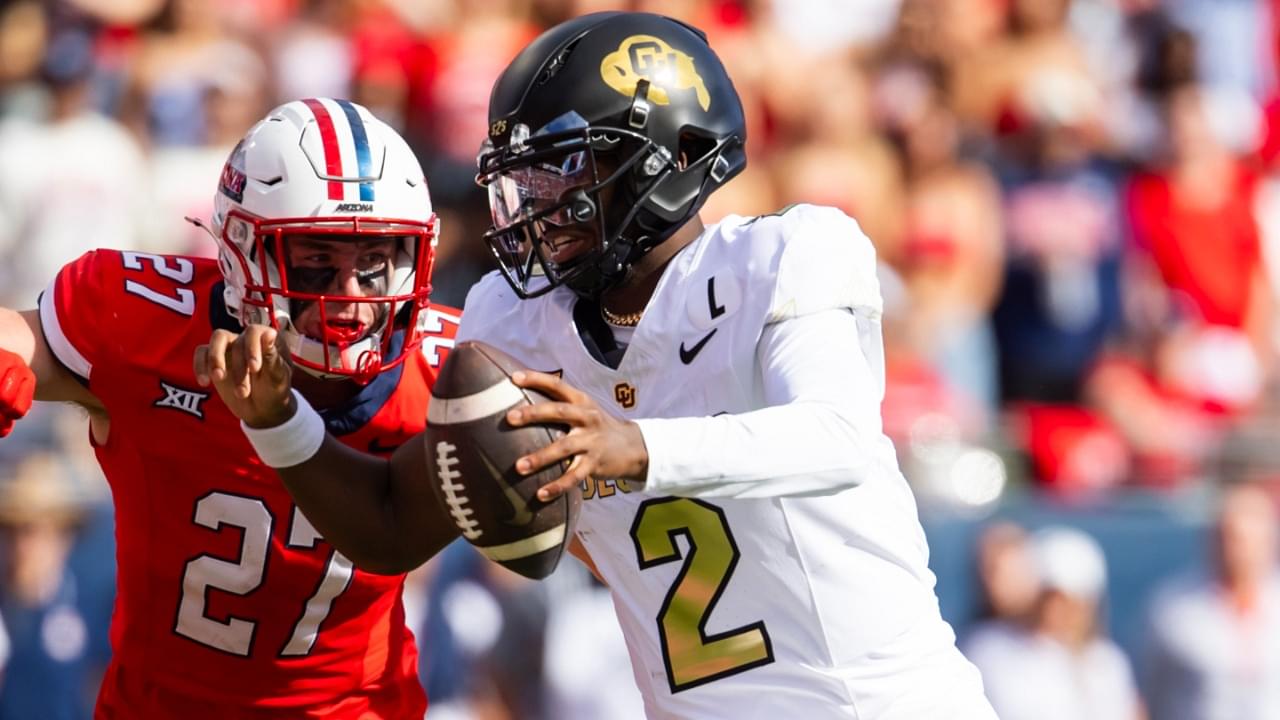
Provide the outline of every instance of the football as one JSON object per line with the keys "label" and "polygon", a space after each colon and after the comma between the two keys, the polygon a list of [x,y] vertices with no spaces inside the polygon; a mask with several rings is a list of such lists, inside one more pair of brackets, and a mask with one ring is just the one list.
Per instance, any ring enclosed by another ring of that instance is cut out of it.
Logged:
{"label": "football", "polygon": [[468,340],[452,348],[433,387],[425,435],[429,480],[438,500],[456,524],[463,537],[487,557],[524,576],[538,580],[552,573],[571,539],[581,501],[579,487],[546,503],[536,498],[536,491],[545,483],[560,477],[568,463],[562,463],[523,477],[515,471],[515,460],[563,436],[567,427],[539,425],[512,427],[504,417],[513,406],[549,402],[550,398],[536,391],[517,387],[510,379],[512,373],[524,369],[515,359],[487,344]]}

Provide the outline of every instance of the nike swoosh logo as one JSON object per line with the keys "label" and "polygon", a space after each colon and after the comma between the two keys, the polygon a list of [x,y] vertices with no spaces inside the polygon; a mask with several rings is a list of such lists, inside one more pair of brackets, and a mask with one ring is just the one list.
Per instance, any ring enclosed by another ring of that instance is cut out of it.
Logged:
{"label": "nike swoosh logo", "polygon": [[503,473],[495,467],[485,453],[477,451],[477,453],[494,478],[501,488],[504,494],[513,507],[514,513],[513,517],[507,524],[517,526],[526,526],[533,520],[533,515],[523,497],[514,491],[503,478]]}
{"label": "nike swoosh logo", "polygon": [[718,328],[714,328],[691,348],[686,348],[683,341],[679,348],[679,357],[683,364],[687,365],[691,364],[707,343],[717,332]]}

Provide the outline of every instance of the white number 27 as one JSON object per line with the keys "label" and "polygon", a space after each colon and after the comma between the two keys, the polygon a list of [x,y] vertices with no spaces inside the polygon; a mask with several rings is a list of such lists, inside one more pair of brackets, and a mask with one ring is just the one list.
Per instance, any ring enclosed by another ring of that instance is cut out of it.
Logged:
{"label": "white number 27", "polygon": [[[229,617],[224,622],[206,615],[207,590],[214,589],[243,596],[257,589],[263,581],[274,518],[261,499],[213,491],[199,499],[195,505],[194,523],[216,531],[227,525],[244,530],[239,560],[235,562],[205,554],[188,561],[183,575],[182,592],[174,631],[185,637],[230,654],[247,657],[252,650],[257,623],[247,618]],[[288,640],[278,654],[283,657],[307,655],[313,647],[319,627],[331,610],[333,601],[348,587],[353,573],[353,564],[334,549],[326,564],[325,575],[303,608]],[[288,547],[312,548],[321,537],[295,505],[292,515]]]}
{"label": "white number 27", "polygon": [[[165,257],[146,253],[122,252],[124,268],[131,270],[140,271],[144,270],[142,260],[148,261],[155,273],[166,279],[182,285],[190,284],[194,276],[194,265],[189,259],[178,257]],[[195,307],[195,296],[191,289],[184,287],[173,288],[172,295],[161,292],[133,279],[126,279],[125,284],[125,291],[137,295],[185,316],[193,315]]]}

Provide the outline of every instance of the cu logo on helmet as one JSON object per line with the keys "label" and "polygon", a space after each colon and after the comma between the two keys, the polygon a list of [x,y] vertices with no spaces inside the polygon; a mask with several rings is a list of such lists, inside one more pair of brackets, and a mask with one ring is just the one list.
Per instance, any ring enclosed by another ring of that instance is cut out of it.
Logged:
{"label": "cu logo on helmet", "polygon": [[671,72],[676,64],[676,53],[655,41],[637,42],[629,48],[629,55],[632,66],[636,73],[642,76],[650,78]]}
{"label": "cu logo on helmet", "polygon": [[690,55],[675,49],[662,39],[652,35],[634,35],[624,39],[617,49],[605,56],[601,65],[602,80],[617,92],[629,97],[634,94],[640,79],[647,79],[651,84],[648,97],[658,105],[670,105],[670,92],[693,90],[698,104],[704,111],[709,110],[711,100],[709,92]]}

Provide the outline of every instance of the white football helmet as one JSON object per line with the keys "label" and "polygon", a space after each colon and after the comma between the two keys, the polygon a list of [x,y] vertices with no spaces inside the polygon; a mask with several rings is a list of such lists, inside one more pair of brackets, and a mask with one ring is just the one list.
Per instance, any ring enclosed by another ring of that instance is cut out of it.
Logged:
{"label": "white football helmet", "polygon": [[[401,362],[420,345],[425,326],[438,225],[421,166],[403,138],[361,106],[345,100],[321,98],[294,101],[277,107],[251,129],[232,152],[223,170],[215,197],[212,230],[219,242],[219,265],[226,280],[225,303],[241,323],[269,324],[281,333],[297,366],[321,377],[353,378],[364,382]],[[322,294],[313,287],[291,287],[286,240],[300,235],[338,240],[397,237],[395,265],[385,279],[385,292],[366,297]],[[301,303],[318,303],[325,327],[325,303],[373,303],[380,321],[357,338],[342,339],[305,337],[297,328],[292,315]]]}

